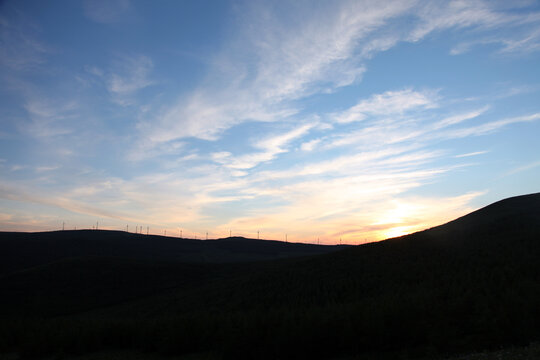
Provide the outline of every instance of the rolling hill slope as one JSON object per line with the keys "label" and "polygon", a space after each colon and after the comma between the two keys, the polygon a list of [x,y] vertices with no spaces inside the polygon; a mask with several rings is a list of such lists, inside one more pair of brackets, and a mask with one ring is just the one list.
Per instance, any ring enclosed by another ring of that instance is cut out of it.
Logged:
{"label": "rolling hill slope", "polygon": [[307,256],[331,252],[347,247],[346,245],[338,246],[326,246],[298,243],[288,243],[277,241],[251,239],[240,237],[235,237],[212,240],[201,240],[129,233],[121,231],[93,230],[79,230],[75,231],[61,231],[29,233],[0,232],[0,274],[71,258],[96,257],[117,257],[142,260],[197,263],[225,263],[268,260],[290,257]]}
{"label": "rolling hill slope", "polygon": [[[191,264],[95,258],[85,262],[75,259],[4,275],[0,280],[0,289],[5,295],[1,301],[4,327],[0,328],[0,348],[24,351],[30,354],[48,354],[63,351],[78,353],[113,348],[137,348],[166,354],[211,353],[218,358],[295,358],[430,359],[448,354],[525,344],[540,340],[540,193],[503,200],[443,225],[410,235],[315,256],[254,263]],[[88,301],[88,297],[97,295],[111,298],[106,301]],[[77,285],[77,279],[84,279],[84,286]],[[69,289],[75,290],[73,296],[66,295]],[[105,281],[98,272],[105,271]]]}

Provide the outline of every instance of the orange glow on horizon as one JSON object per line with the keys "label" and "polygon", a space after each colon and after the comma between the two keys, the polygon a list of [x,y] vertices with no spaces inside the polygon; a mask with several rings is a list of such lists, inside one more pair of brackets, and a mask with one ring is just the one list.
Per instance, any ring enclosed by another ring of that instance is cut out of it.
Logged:
{"label": "orange glow on horizon", "polygon": [[397,226],[399,227],[394,227],[386,230],[382,232],[384,239],[385,239],[398,237],[409,234],[411,233],[410,228],[410,226]]}

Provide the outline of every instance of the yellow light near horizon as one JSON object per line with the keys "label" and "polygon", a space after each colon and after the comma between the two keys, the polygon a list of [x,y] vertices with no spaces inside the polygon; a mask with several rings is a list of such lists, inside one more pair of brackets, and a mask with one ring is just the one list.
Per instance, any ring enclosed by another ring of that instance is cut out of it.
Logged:
{"label": "yellow light near horizon", "polygon": [[398,227],[394,227],[383,231],[384,238],[392,238],[401,236],[406,235],[409,233],[408,228],[407,226],[402,226]]}
{"label": "yellow light near horizon", "polygon": [[380,214],[378,220],[375,224],[395,224],[406,223],[408,219],[419,213],[420,210],[418,205],[410,203],[392,201],[393,206]]}

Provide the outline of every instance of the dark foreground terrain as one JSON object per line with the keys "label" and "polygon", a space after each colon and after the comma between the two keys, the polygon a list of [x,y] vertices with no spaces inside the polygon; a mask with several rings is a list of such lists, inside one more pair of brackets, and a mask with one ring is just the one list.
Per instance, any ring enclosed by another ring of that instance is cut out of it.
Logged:
{"label": "dark foreground terrain", "polygon": [[[289,257],[286,243],[267,243],[272,250],[261,250],[256,240],[236,239],[237,244],[226,252],[201,250],[189,258],[183,250],[173,250],[167,241],[148,244],[141,234],[138,246],[131,246],[133,238],[116,241],[126,233],[91,232],[100,239],[92,240],[78,232],[66,241],[66,233],[24,234],[3,233],[0,238],[0,258],[3,264],[0,280],[0,351],[11,357],[94,357],[85,354],[137,354],[142,358],[169,356],[184,358],[237,359],[341,358],[346,359],[438,359],[453,356],[457,359],[482,359],[482,351],[490,351],[501,359],[506,349],[528,349],[537,354],[538,345],[527,345],[540,339],[540,193],[503,200],[444,225],[400,238],[324,253],[297,251],[298,257]],[[228,240],[216,240],[218,245]]]}
{"label": "dark foreground terrain", "polygon": [[73,231],[68,230],[36,233],[0,232],[0,274],[2,274],[72,258],[93,257],[101,257],[128,258],[134,260],[166,261],[180,263],[223,263],[248,262],[322,254],[349,247],[348,245],[323,246],[309,244],[250,239],[242,237],[232,237],[214,240],[199,240],[152,235],[145,235],[120,231],[86,230]]}

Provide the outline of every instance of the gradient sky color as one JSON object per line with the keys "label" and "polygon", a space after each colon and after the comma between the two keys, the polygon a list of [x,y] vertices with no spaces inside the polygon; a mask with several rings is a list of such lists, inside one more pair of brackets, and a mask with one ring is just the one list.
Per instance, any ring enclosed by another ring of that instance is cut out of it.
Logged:
{"label": "gradient sky color", "polygon": [[536,1],[192,1],[133,1],[129,0],[51,1],[2,1],[0,8],[0,230],[35,231],[69,228],[90,228],[98,221],[101,229],[150,228],[150,232],[191,237],[223,237],[232,234],[281,240],[329,243],[360,243],[395,236],[437,225],[505,197],[540,191],[540,3]]}

